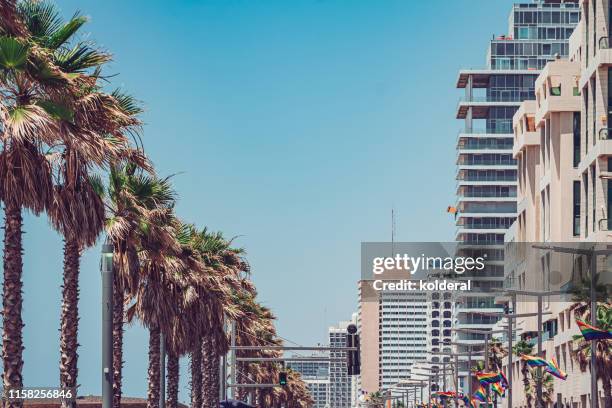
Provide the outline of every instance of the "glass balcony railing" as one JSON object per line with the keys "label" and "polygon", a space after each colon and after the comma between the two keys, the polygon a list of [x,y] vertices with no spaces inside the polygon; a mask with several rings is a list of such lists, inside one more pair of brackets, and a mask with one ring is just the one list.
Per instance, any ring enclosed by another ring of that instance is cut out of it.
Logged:
{"label": "glass balcony railing", "polygon": [[460,197],[473,198],[506,198],[517,197],[516,191],[507,192],[493,191],[466,191],[459,194]]}
{"label": "glass balcony railing", "polygon": [[474,182],[481,181],[517,181],[517,175],[465,175],[467,176],[462,176],[458,178],[458,180],[465,181],[476,181]]}
{"label": "glass balcony railing", "polygon": [[510,150],[513,146],[512,139],[508,142],[501,142],[491,143],[483,141],[484,142],[472,142],[461,144],[458,147],[459,150],[474,150],[497,149],[505,149]]}
{"label": "glass balcony railing", "polygon": [[460,98],[460,103],[472,102],[481,103],[494,102],[492,103],[505,102],[522,102],[527,99],[530,99],[529,96],[522,93],[509,93],[505,94],[501,93],[499,94],[494,94],[483,96],[476,96],[464,97]]}
{"label": "glass balcony railing", "polygon": [[466,223],[464,225],[463,223],[463,228],[468,229],[508,229],[512,223]]}
{"label": "glass balcony railing", "polygon": [[516,165],[517,161],[513,159],[482,159],[466,158],[459,161],[457,165]]}

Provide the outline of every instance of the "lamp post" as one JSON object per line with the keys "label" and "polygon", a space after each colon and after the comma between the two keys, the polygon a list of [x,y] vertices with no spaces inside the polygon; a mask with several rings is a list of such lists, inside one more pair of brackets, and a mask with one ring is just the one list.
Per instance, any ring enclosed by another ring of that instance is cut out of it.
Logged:
{"label": "lamp post", "polygon": [[102,297],[102,395],[102,408],[112,408],[113,391],[112,386],[113,381],[112,358],[112,324],[113,302],[113,281],[114,277],[113,264],[113,246],[109,244],[108,241],[102,246],[101,261]]}
{"label": "lamp post", "polygon": [[[495,316],[508,319],[508,326],[507,330],[508,342],[508,368],[507,372],[508,384],[508,406],[512,407],[512,386],[513,382],[512,363],[512,353],[513,327],[515,319],[522,317],[528,317],[539,316],[552,314],[551,312],[535,313],[513,314],[509,314],[489,312],[478,312],[479,314],[489,316]],[[511,293],[513,305],[515,312],[516,306],[516,293]]]}
{"label": "lamp post", "polygon": [[[492,338],[494,334],[498,334],[506,332],[504,330],[484,330],[464,328],[459,328],[455,329],[451,329],[452,331],[470,333],[475,334],[479,334],[484,336],[484,370],[488,372],[489,366],[488,367],[489,352],[489,338],[493,339]],[[489,407],[489,389],[487,386],[486,391],[486,403]],[[471,379],[471,373],[469,373],[470,381]]]}
{"label": "lamp post", "polygon": [[[454,400],[455,402],[455,406],[458,407],[458,393],[459,389],[458,384],[459,371],[458,367],[459,363],[459,356],[467,356],[471,357],[472,354],[479,354],[482,352],[475,352],[469,351],[468,353],[464,353],[442,352],[432,352],[431,354],[448,356],[456,358],[454,363],[455,365],[455,379],[454,383],[455,389],[455,396]],[[468,383],[471,379],[471,377],[468,373]]]}
{"label": "lamp post", "polygon": [[[543,323],[542,318],[544,314],[551,314],[543,312],[543,298],[549,296],[558,295],[564,293],[561,291],[529,291],[521,290],[507,289],[502,291],[502,292],[513,296],[520,295],[528,296],[537,298],[537,313],[524,314],[530,316],[537,315],[537,321],[538,334],[537,341],[537,353],[538,357],[543,357],[542,337],[541,332]],[[541,367],[537,367],[537,382],[536,386],[537,398],[536,407],[543,408],[540,404],[542,400],[542,387],[543,373]],[[523,315],[516,315],[516,317],[523,317]]]}
{"label": "lamp post", "polygon": [[481,344],[474,344],[458,342],[445,342],[444,344],[459,346],[466,347],[468,350],[467,355],[468,371],[467,392],[471,397],[471,371],[472,355],[479,354],[478,352],[474,352],[473,349],[477,347],[479,348],[484,346]]}

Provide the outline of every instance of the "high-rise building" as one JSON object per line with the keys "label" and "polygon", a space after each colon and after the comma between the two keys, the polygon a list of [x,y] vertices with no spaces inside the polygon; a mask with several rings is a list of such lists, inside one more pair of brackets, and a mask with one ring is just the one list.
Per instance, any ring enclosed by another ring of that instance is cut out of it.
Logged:
{"label": "high-rise building", "polygon": [[[487,270],[473,276],[473,291],[456,299],[454,326],[459,329],[464,328],[490,330],[498,320],[494,317],[477,314],[484,310],[499,311],[494,298],[484,292],[489,289],[504,286],[504,234],[517,217],[517,164],[512,151],[513,142],[512,119],[522,101],[535,99],[535,81],[545,64],[556,56],[567,57],[569,50],[568,40],[580,17],[578,0],[536,0],[513,5],[510,15],[508,34],[495,37],[489,42],[486,68],[459,71],[457,87],[465,90],[465,96],[457,106],[457,118],[465,122],[457,140],[457,236],[459,256],[480,256],[487,253]],[[455,332],[452,339],[462,342],[482,342],[483,335]],[[462,388],[468,368],[463,364],[460,381]],[[464,348],[458,346],[458,351],[465,352]]]}
{"label": "high-rise building", "polygon": [[[329,367],[330,393],[330,406],[340,408],[351,408],[351,378],[348,374],[347,357],[347,351],[332,350],[329,354],[331,360]],[[346,347],[347,339],[347,327],[355,322],[349,321],[344,321],[335,326],[329,327],[328,333],[329,335],[329,346],[332,348],[341,348]]]}
{"label": "high-rise building", "polygon": [[[330,375],[329,377],[330,363],[327,361],[292,361],[286,363],[286,367],[300,373],[305,383],[309,390],[314,402],[313,408],[327,408],[331,407],[330,402]],[[311,357],[321,357],[321,354],[312,354]]]}
{"label": "high-rise building", "polygon": [[[426,293],[414,291],[379,291],[376,300],[368,298],[364,300],[364,296],[360,291],[360,299],[358,324],[361,342],[361,372],[360,381],[362,390],[369,393],[387,388],[409,377],[411,367],[414,363],[427,357],[428,305]],[[361,281],[359,290],[370,282]]]}

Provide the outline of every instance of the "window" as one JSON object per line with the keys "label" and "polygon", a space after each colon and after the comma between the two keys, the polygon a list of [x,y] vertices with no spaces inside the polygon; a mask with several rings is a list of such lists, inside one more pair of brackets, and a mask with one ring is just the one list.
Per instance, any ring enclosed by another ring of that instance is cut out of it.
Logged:
{"label": "window", "polygon": [[580,129],[580,120],[581,116],[580,112],[574,112],[573,117],[573,166],[576,167],[578,166],[580,159],[580,142],[581,138]]}
{"label": "window", "polygon": [[585,227],[584,231],[585,233],[585,237],[588,236],[589,230],[588,225],[589,225],[588,204],[588,171],[583,174],[583,185],[584,189],[585,205]]}
{"label": "window", "polygon": [[592,198],[592,225],[593,231],[596,231],[596,173],[595,175],[596,171],[595,165],[591,165],[591,175],[592,187],[591,185],[592,192],[591,190]]}
{"label": "window", "polygon": [[[610,216],[612,209],[612,180],[608,179],[607,182],[607,211],[606,215],[607,219],[606,224],[608,231],[612,230],[612,217]],[[612,158],[608,158],[607,168],[608,172],[612,172]]]}
{"label": "window", "polygon": [[[580,191],[581,187],[580,185],[580,181],[574,181],[573,184],[573,236],[580,236],[580,220],[581,202]],[[609,189],[611,183],[609,181]]]}

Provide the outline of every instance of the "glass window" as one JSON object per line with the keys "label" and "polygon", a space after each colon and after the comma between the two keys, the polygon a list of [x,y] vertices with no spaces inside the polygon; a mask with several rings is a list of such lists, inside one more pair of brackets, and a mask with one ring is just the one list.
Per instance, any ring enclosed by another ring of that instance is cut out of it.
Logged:
{"label": "glass window", "polygon": [[580,236],[580,207],[581,201],[580,192],[581,188],[580,185],[580,181],[574,181],[573,184],[573,236]]}

